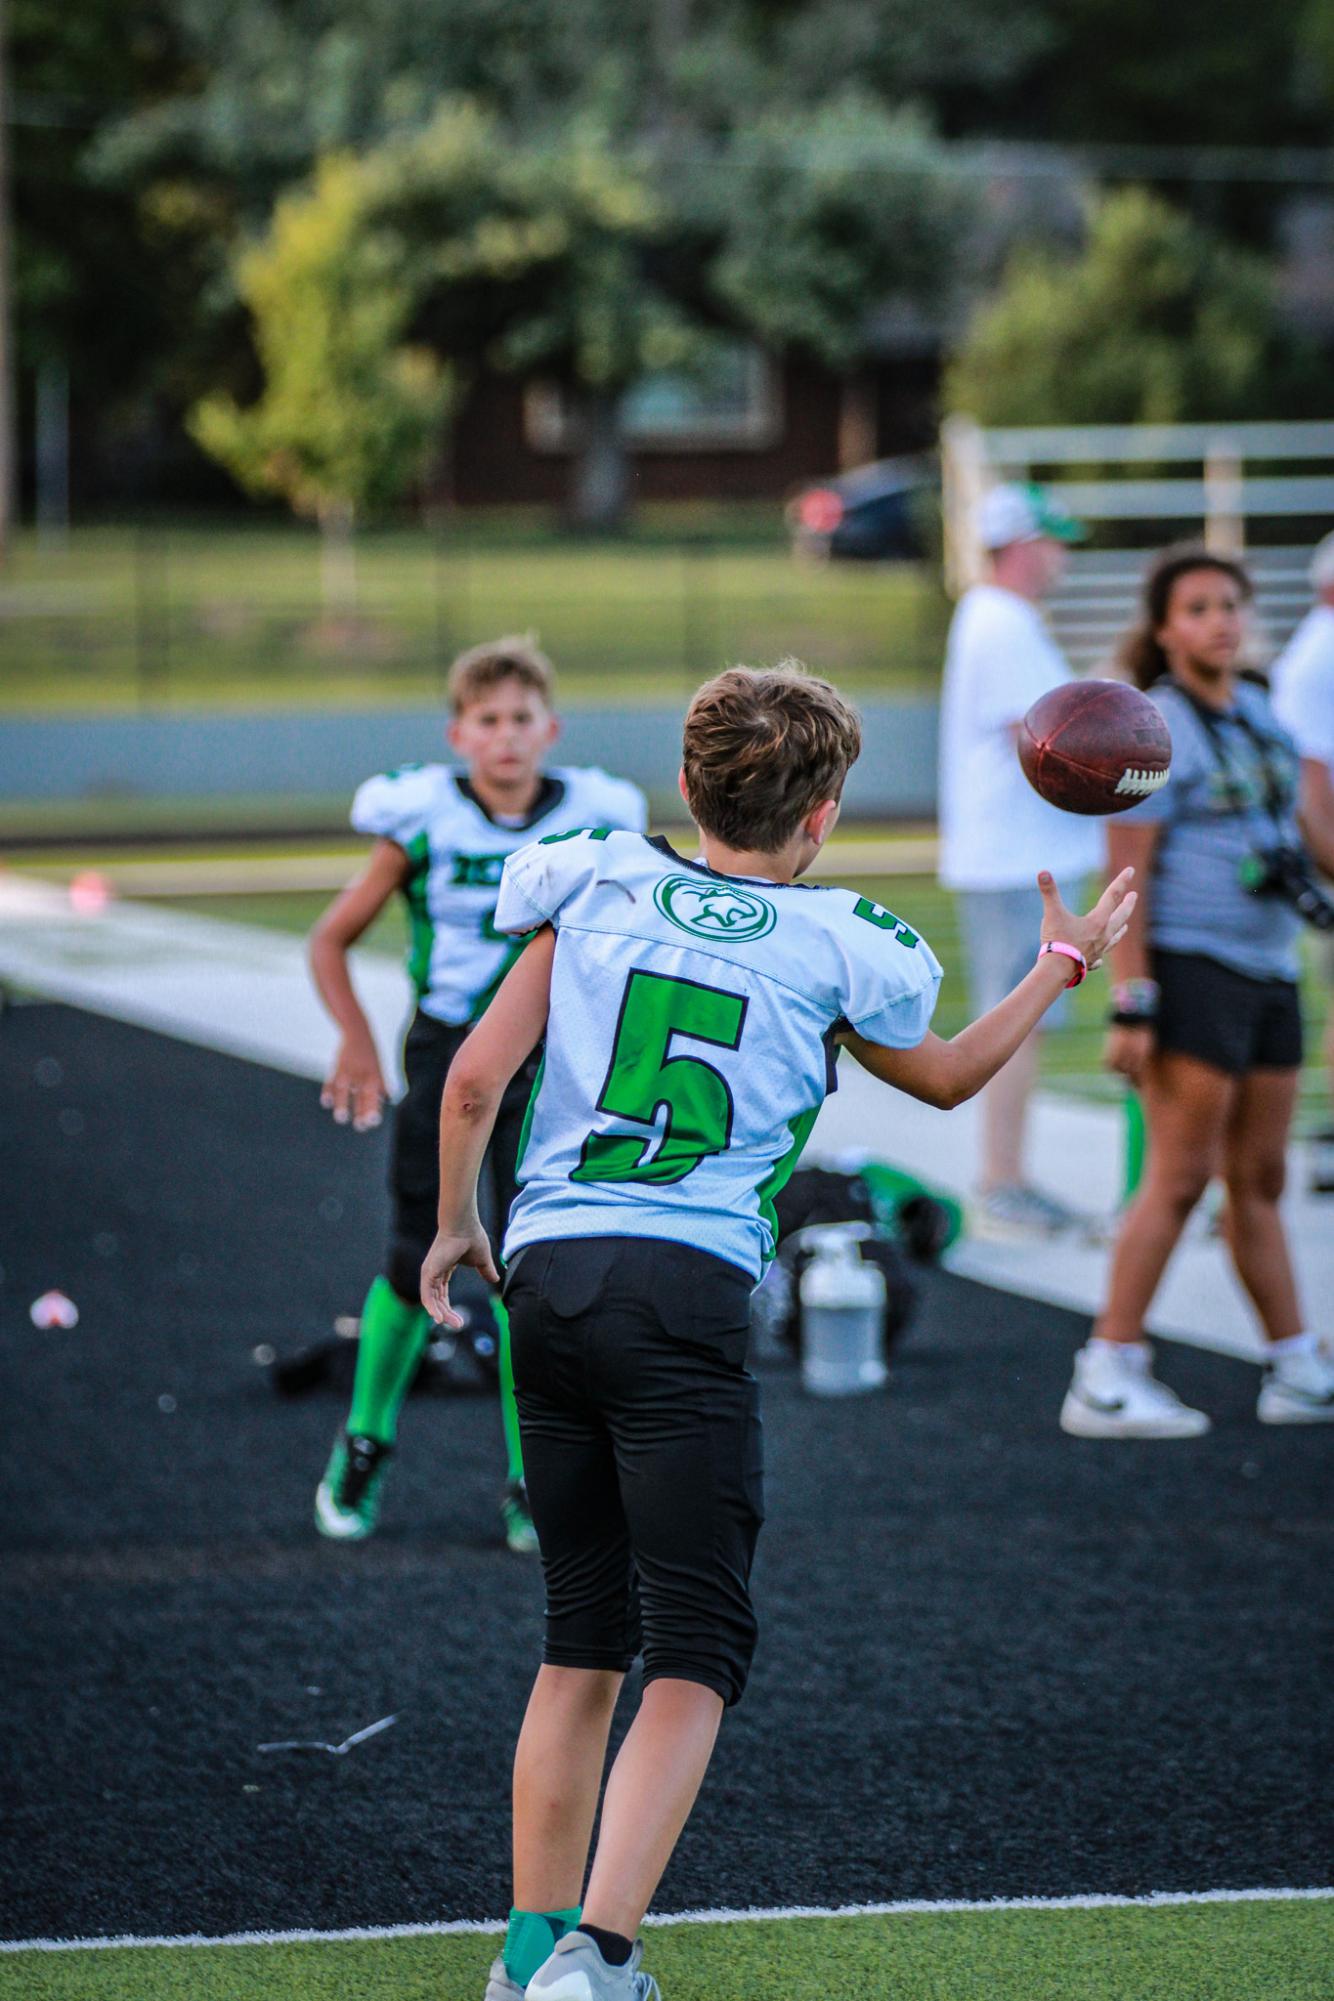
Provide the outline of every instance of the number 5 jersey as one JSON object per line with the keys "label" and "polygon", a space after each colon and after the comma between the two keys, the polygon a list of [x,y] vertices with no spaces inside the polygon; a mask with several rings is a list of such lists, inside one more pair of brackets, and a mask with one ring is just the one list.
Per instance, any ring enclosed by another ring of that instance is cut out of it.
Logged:
{"label": "number 5 jersey", "polygon": [[868,1040],[893,1048],[916,1047],[928,1030],[942,970],[926,943],[890,911],[845,889],[722,875],[677,855],[664,840],[602,828],[577,833],[555,832],[515,853],[505,864],[494,920],[498,932],[520,934],[551,921],[557,932],[545,1053],[531,1102],[504,1254],[510,1260],[527,1244],[558,1238],[624,1235],[678,1241],[723,1258],[757,1278],[776,1248],[774,1199],[792,1172],[824,1098],[834,1086],[835,1036],[849,1024]]}

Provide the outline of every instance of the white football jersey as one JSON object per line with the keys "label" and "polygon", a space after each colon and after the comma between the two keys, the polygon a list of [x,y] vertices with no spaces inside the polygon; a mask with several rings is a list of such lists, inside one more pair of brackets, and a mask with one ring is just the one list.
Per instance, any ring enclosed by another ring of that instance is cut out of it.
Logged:
{"label": "white football jersey", "polygon": [[890,911],[846,889],[725,876],[678,856],[664,840],[600,829],[575,835],[556,834],[524,848],[505,864],[495,921],[498,931],[521,933],[550,920],[557,932],[545,1055],[533,1098],[504,1252],[508,1260],[527,1244],[557,1238],[624,1235],[680,1241],[740,1266],[756,1280],[777,1246],[773,1200],[787,1181],[834,1078],[835,1031],[848,1023],[869,1040],[891,1048],[916,1047],[928,1030],[942,970],[926,943]]}
{"label": "white football jersey", "polygon": [[549,769],[532,811],[517,823],[493,819],[472,791],[465,772],[441,765],[412,765],[369,779],[356,791],[350,823],[359,832],[394,841],[408,856],[409,872],[403,887],[410,923],[408,970],[422,1011],[450,1025],[470,1024],[480,1017],[521,948],[493,922],[502,871],[506,858],[541,835],[603,825],[641,830],[646,824],[646,802],[636,786],[593,767]]}

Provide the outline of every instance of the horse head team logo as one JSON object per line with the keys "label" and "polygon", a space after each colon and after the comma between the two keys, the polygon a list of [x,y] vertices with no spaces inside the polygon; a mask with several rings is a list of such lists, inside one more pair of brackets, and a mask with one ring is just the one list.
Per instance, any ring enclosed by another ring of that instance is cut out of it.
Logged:
{"label": "horse head team logo", "polygon": [[777,914],[773,905],[746,886],[705,877],[673,876],[660,881],[654,892],[654,901],[661,914],[678,928],[694,936],[736,943],[759,939],[775,926]]}

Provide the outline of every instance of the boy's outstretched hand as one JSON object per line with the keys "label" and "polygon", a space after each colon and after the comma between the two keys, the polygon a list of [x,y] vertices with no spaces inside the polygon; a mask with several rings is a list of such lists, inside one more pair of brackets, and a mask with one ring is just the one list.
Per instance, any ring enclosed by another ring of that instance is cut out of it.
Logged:
{"label": "boy's outstretched hand", "polygon": [[459,1265],[472,1267],[495,1286],[500,1282],[486,1234],[478,1221],[471,1226],[458,1233],[438,1232],[422,1267],[420,1293],[422,1306],[436,1323],[453,1328],[463,1327],[463,1317],[449,1305],[448,1282]]}
{"label": "boy's outstretched hand", "polygon": [[1043,901],[1042,942],[1064,942],[1075,946],[1082,952],[1089,970],[1093,970],[1124,936],[1137,901],[1137,893],[1129,887],[1136,871],[1128,866],[1111,881],[1091,910],[1083,917],[1070,912],[1064,904],[1053,876],[1045,870],[1038,875],[1038,885]]}

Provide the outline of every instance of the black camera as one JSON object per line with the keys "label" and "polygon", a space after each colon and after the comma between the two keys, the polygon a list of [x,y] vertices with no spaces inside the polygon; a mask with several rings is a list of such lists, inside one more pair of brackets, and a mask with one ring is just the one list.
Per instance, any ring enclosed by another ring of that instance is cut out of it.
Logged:
{"label": "black camera", "polygon": [[1278,897],[1299,913],[1305,922],[1321,932],[1334,932],[1334,905],[1315,882],[1306,854],[1299,848],[1286,843],[1249,854],[1241,862],[1239,873],[1243,887],[1252,895]]}

